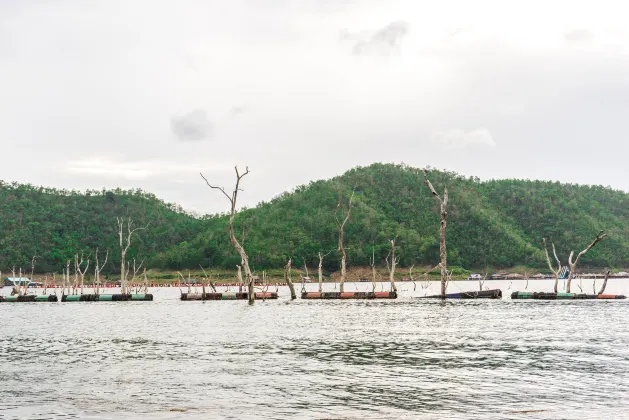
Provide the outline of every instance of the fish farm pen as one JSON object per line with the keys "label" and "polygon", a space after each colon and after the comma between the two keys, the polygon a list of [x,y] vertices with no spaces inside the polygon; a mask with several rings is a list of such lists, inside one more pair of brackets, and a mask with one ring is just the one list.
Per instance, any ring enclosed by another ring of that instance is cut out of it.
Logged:
{"label": "fish farm pen", "polygon": [[[182,293],[180,300],[185,301],[194,301],[217,300],[247,300],[249,296],[247,292],[215,292],[213,293]],[[278,299],[278,293],[274,292],[255,292],[255,298],[260,300],[271,299]]]}
{"label": "fish farm pen", "polygon": [[397,299],[397,292],[392,292],[303,292],[301,296],[302,299]]}
{"label": "fish farm pen", "polygon": [[613,294],[588,294],[566,293],[540,292],[520,292],[516,291],[511,294],[511,299],[514,300],[607,300],[626,299],[626,296]]}
{"label": "fish farm pen", "polygon": [[63,295],[61,301],[64,302],[89,302],[112,301],[153,301],[153,294],[81,294],[79,295]]}
{"label": "fish farm pen", "polygon": [[57,302],[59,298],[55,295],[20,295],[18,296],[0,296],[0,303],[3,302]]}
{"label": "fish farm pen", "polygon": [[[445,295],[445,299],[500,299],[502,298],[502,291],[499,289],[494,289],[490,290],[478,291],[463,292],[447,294]],[[419,297],[419,299],[444,299],[441,295],[431,295],[429,296]]]}

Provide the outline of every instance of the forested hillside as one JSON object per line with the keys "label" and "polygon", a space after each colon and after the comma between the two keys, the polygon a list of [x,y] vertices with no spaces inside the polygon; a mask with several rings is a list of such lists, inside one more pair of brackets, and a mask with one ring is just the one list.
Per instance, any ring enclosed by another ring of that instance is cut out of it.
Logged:
{"label": "forested hillside", "polygon": [[[317,252],[326,253],[336,248],[337,235],[334,213],[339,197],[345,205],[354,187],[354,208],[345,233],[349,266],[368,265],[373,246],[378,264],[384,264],[389,249],[387,239],[397,236],[398,252],[403,266],[415,264],[437,264],[439,251],[438,232],[439,217],[438,206],[426,187],[421,170],[401,165],[376,164],[353,169],[336,178],[314,182],[239,213],[236,218],[237,229],[255,269],[282,267],[290,254],[294,266],[317,264]],[[131,216],[139,226],[150,222],[149,229],[140,233],[132,246],[132,256],[149,260],[149,267],[169,269],[196,268],[200,265],[234,268],[240,259],[228,243],[227,217],[217,216],[195,218],[143,191],[93,191],[83,194],[18,185],[0,184],[0,269],[5,270],[12,265],[29,267],[32,255],[38,255],[38,271],[59,271],[64,261],[78,251],[90,252],[96,248],[109,249],[113,259],[107,270],[115,272],[119,259],[116,216]],[[477,179],[432,170],[429,175],[435,188],[440,191],[447,185],[450,195],[448,222],[449,264],[469,268],[521,266],[544,267],[541,237],[554,240],[561,259],[566,260],[571,249],[579,250],[586,246],[601,228],[611,234],[582,260],[581,266],[629,267],[629,194],[599,186],[566,185],[554,182],[511,180],[481,182]],[[334,250],[326,259],[326,269],[331,270],[338,266],[339,257]]]}
{"label": "forested hillside", "polygon": [[[368,167],[359,167],[331,180],[316,181],[239,214],[236,219],[237,230],[244,233],[244,242],[252,263],[256,268],[281,267],[289,255],[293,257],[293,265],[301,266],[304,258],[311,266],[319,261],[316,255],[319,251],[326,252],[336,248],[337,234],[333,213],[340,195],[345,204],[355,186],[354,209],[345,233],[349,265],[368,265],[373,246],[378,264],[384,264],[389,248],[387,240],[397,235],[398,252],[403,266],[415,264],[437,264],[439,257],[438,225],[440,209],[425,184],[421,170],[402,165],[374,164]],[[567,185],[554,182],[511,180],[481,182],[476,178],[466,178],[453,173],[430,171],[430,180],[439,191],[448,186],[450,196],[448,228],[449,264],[468,268],[505,267],[520,265],[544,267],[542,236],[554,240],[561,258],[566,259],[571,249],[579,250],[588,245],[600,228],[605,230],[611,235],[582,260],[582,265],[622,267],[629,265],[629,194],[598,186]],[[191,241],[172,248],[153,261],[161,267],[195,266],[199,261],[210,261],[217,265],[233,267],[240,261],[227,242],[227,218],[208,219],[205,231]],[[338,266],[339,256],[334,251],[326,261],[328,270]]]}
{"label": "forested hillside", "polygon": [[36,256],[36,270],[40,272],[60,272],[67,259],[72,259],[75,253],[83,251],[86,255],[98,248],[101,252],[101,262],[106,249],[110,251],[108,270],[114,271],[119,267],[120,257],[117,217],[132,218],[135,226],[144,226],[150,222],[147,230],[138,232],[134,237],[128,258],[151,259],[168,248],[194,237],[201,231],[202,221],[185,214],[179,207],[164,203],[151,194],[141,191],[89,191],[82,193],[72,191],[49,189],[18,184],[0,183],[0,270],[5,272],[13,266],[30,269],[32,256]]}

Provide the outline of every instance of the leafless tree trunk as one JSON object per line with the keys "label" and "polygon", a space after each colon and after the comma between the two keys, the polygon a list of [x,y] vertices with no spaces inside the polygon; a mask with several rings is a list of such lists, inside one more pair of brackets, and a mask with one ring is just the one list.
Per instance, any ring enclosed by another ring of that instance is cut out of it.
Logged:
{"label": "leafless tree trunk", "polygon": [[70,295],[70,261],[68,258],[64,275],[64,291],[67,287],[67,295]]}
{"label": "leafless tree trunk", "polygon": [[140,230],[145,230],[149,227],[150,221],[145,227],[132,228],[133,220],[129,217],[127,220],[127,229],[126,236],[124,235],[123,230],[125,222],[123,218],[117,218],[119,230],[119,241],[121,252],[121,294],[128,294],[126,280],[128,269],[126,262],[126,256],[131,244],[132,234]]}
{"label": "leafless tree trunk", "polygon": [[346,264],[347,258],[346,251],[344,247],[344,229],[345,225],[349,219],[351,214],[354,193],[356,192],[354,188],[350,197],[346,214],[342,222],[338,219],[338,213],[341,208],[341,200],[340,193],[335,213],[335,219],[337,226],[339,230],[338,245],[338,249],[341,253],[341,266],[340,293],[344,292],[344,284],[346,276]]}
{"label": "leafless tree trunk", "polygon": [[569,266],[570,272],[568,280],[566,286],[566,292],[570,294],[571,285],[571,281],[574,276],[576,276],[576,267],[581,256],[588,252],[591,249],[599,242],[603,239],[608,235],[601,230],[590,245],[579,253],[573,262],[574,251],[571,251],[569,258]]}
{"label": "leafless tree trunk", "polygon": [[[130,283],[131,291],[132,293],[133,291],[132,289],[135,285],[136,289],[136,293],[137,291],[138,293],[137,286],[135,283],[135,279],[139,271],[140,271],[144,264],[144,260],[141,261],[139,266],[136,267],[136,261],[134,257],[133,262],[133,275]],[[190,274],[189,272],[188,278],[190,278]]]}
{"label": "leafless tree trunk", "polygon": [[391,261],[389,265],[388,256],[387,257],[387,265],[389,269],[389,277],[391,285],[391,290],[397,293],[397,289],[395,283],[395,272],[397,264],[399,261],[399,257],[396,257],[395,252],[395,245],[396,237],[388,241],[391,243],[391,253],[390,251]]}
{"label": "leafless tree trunk", "polygon": [[244,248],[238,241],[234,233],[234,220],[236,212],[237,199],[237,195],[240,190],[239,186],[241,179],[249,173],[248,166],[244,173],[240,174],[237,167],[235,167],[236,177],[236,181],[234,189],[231,195],[228,195],[223,187],[212,186],[205,177],[201,174],[202,177],[210,188],[220,190],[230,202],[231,205],[229,223],[229,237],[232,245],[240,255],[242,264],[245,270],[246,279],[248,284],[248,298],[249,304],[253,304],[255,300],[254,285],[254,278],[249,266],[249,260]]}
{"label": "leafless tree trunk", "polygon": [[285,281],[289,287],[291,296],[291,300],[295,300],[296,299],[296,295],[293,283],[292,284],[291,274],[292,260],[289,256],[288,262],[285,267],[284,274]]}
{"label": "leafless tree trunk", "polygon": [[554,257],[557,264],[557,269],[554,268],[551,262],[548,251],[546,242],[546,238],[543,238],[544,249],[547,263],[549,268],[553,274],[555,279],[554,284],[554,292],[557,293],[558,291],[558,287],[559,277],[562,267],[559,259],[557,256],[555,247],[554,243],[555,242],[551,243]]}
{"label": "leafless tree trunk", "polygon": [[603,283],[600,290],[599,289],[598,294],[603,294],[605,291],[607,283],[608,278],[612,271],[608,270],[605,275]]}
{"label": "leafless tree trunk", "polygon": [[323,274],[322,269],[324,258],[327,256],[333,251],[331,249],[328,253],[324,254],[323,255],[320,251],[318,254],[319,259],[318,270],[319,291],[320,293],[324,291],[322,290]]}
{"label": "leafless tree trunk", "polygon": [[372,276],[372,292],[375,293],[376,287],[376,276],[375,257],[375,249],[372,245],[372,256],[371,260]]}
{"label": "leafless tree trunk", "polygon": [[209,286],[210,286],[214,293],[215,291],[216,293],[216,289],[211,279],[208,275],[204,268],[200,265],[200,267],[202,270],[207,281]]}
{"label": "leafless tree trunk", "polygon": [[237,276],[239,287],[239,292],[242,292],[243,279],[242,274],[242,269],[240,265],[237,265]]}
{"label": "leafless tree trunk", "polygon": [[83,258],[83,254],[82,252],[79,260],[79,254],[75,254],[75,276],[78,274],[80,277],[80,293],[82,296],[84,289],[84,277],[89,267],[90,262],[89,255],[87,259],[85,268],[82,270],[81,268],[84,262]]}
{"label": "leafless tree trunk", "polygon": [[[29,283],[34,281],[34,269],[36,261],[36,256],[34,256],[32,257],[31,266],[31,277]],[[27,294],[27,289],[28,285],[26,286],[25,287],[24,294]]]}
{"label": "leafless tree trunk", "polygon": [[100,274],[103,268],[106,264],[108,259],[108,249],[106,252],[106,256],[105,260],[101,266],[99,263],[99,252],[97,248],[95,258],[95,276],[94,281],[96,289],[95,290],[95,294],[99,295],[101,282],[100,279]]}
{"label": "leafless tree trunk", "polygon": [[446,296],[448,279],[447,262],[446,237],[447,203],[448,205],[448,193],[447,188],[444,189],[443,198],[438,194],[430,182],[427,175],[427,171],[424,169],[425,183],[440,204],[440,242],[441,288],[441,295],[443,299]]}
{"label": "leafless tree trunk", "polygon": [[143,281],[144,279],[143,293],[146,294],[148,293],[148,286],[147,271],[146,266],[144,266],[143,271]]}

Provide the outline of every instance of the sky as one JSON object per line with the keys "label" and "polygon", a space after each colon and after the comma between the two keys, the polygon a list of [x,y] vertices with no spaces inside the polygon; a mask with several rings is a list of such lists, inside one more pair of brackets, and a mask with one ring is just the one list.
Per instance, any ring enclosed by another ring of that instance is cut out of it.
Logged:
{"label": "sky", "polygon": [[228,211],[228,202],[218,191],[208,189],[199,172],[215,184],[233,188],[235,164],[251,171],[243,181],[239,204],[251,206],[312,180],[334,177],[355,166],[381,162],[403,163],[418,167],[431,166],[485,179],[522,178],[603,185],[628,191],[629,126],[629,5],[622,1],[585,1],[387,0],[113,1],[53,1],[0,0],[0,179],[68,189],[141,188],[199,214]]}

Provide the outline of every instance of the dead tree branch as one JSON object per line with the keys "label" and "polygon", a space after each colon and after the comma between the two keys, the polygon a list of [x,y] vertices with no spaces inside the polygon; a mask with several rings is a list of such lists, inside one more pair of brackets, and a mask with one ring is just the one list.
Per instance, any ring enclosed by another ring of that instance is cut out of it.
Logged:
{"label": "dead tree branch", "polygon": [[568,280],[566,286],[566,292],[570,294],[571,282],[572,278],[576,276],[576,268],[580,258],[591,249],[599,242],[603,239],[608,236],[602,229],[596,236],[594,240],[588,245],[588,247],[579,252],[576,258],[573,261],[574,251],[571,251],[569,258],[569,267],[570,271]]}
{"label": "dead tree branch", "polygon": [[340,288],[340,292],[344,292],[344,284],[346,276],[346,266],[347,256],[346,251],[344,245],[344,228],[350,217],[352,209],[353,202],[353,198],[355,193],[355,188],[353,188],[348,204],[347,212],[344,217],[342,223],[338,216],[339,211],[341,208],[341,199],[340,194],[334,214],[336,223],[339,231],[338,242],[338,251],[341,252],[341,271]]}
{"label": "dead tree branch", "polygon": [[446,236],[447,215],[448,193],[447,188],[444,189],[443,198],[438,194],[432,185],[428,178],[427,171],[424,169],[425,182],[434,197],[436,198],[440,205],[440,255],[441,277],[441,294],[442,298],[445,298],[447,289],[448,278],[447,261]]}
{"label": "dead tree branch", "polygon": [[245,271],[246,279],[248,286],[248,298],[249,304],[253,304],[255,299],[254,284],[254,278],[249,265],[248,257],[243,247],[237,239],[234,232],[234,220],[236,212],[237,200],[238,191],[242,191],[240,188],[240,181],[250,172],[247,166],[246,171],[241,175],[236,165],[235,169],[236,175],[236,181],[234,189],[231,196],[227,194],[224,188],[212,185],[209,182],[202,173],[200,174],[210,188],[219,190],[229,200],[230,204],[229,233],[230,242],[239,254],[241,258],[242,265]]}

